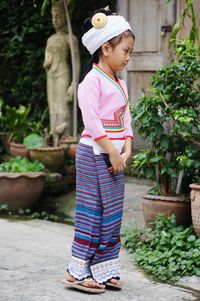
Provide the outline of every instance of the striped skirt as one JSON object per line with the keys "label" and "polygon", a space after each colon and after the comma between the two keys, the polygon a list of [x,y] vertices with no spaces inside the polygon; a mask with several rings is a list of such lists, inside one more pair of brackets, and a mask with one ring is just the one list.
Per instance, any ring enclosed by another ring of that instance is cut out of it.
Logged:
{"label": "striped skirt", "polygon": [[112,278],[120,279],[120,271],[118,258],[120,247],[120,231],[123,207],[124,193],[124,173],[120,172],[115,175],[107,170],[111,165],[107,154],[94,155],[93,147],[79,143],[76,156],[76,203],[75,234],[72,246],[72,258],[67,270],[72,276],[79,280],[91,276],[99,283],[103,283]]}

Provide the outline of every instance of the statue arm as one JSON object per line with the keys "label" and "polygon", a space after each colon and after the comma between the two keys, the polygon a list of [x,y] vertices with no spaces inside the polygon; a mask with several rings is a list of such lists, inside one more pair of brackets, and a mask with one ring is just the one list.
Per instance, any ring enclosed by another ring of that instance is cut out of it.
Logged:
{"label": "statue arm", "polygon": [[[76,77],[76,81],[77,85],[79,83],[80,71],[80,58],[78,44],[78,40],[76,36],[74,34],[73,37],[74,49],[75,63]],[[68,89],[67,90],[67,94],[66,96],[67,102],[71,102],[73,99],[73,92],[74,94],[73,85],[73,78],[72,81]]]}
{"label": "statue arm", "polygon": [[50,69],[51,66],[53,61],[53,56],[49,49],[48,42],[47,40],[47,45],[45,51],[45,59],[43,65],[44,68],[46,69]]}

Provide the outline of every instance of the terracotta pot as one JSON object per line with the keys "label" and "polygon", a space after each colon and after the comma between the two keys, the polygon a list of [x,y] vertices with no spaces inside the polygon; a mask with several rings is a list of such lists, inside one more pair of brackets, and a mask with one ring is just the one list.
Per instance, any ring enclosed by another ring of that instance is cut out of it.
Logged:
{"label": "terracotta pot", "polygon": [[199,238],[200,236],[200,184],[196,184],[194,183],[189,185],[192,190],[191,191],[190,198],[191,196],[191,201],[192,219],[193,225],[195,232]]}
{"label": "terracotta pot", "polygon": [[58,171],[59,169],[62,165],[64,161],[64,147],[62,146],[59,146],[55,147],[44,147],[32,148],[30,151],[30,158],[33,160],[38,160],[44,164],[46,168],[53,172]]}
{"label": "terracotta pot", "polygon": [[25,145],[13,142],[10,142],[10,155],[13,157],[19,156],[29,158],[29,149],[27,149]]}
{"label": "terracotta pot", "polygon": [[75,157],[76,153],[77,143],[78,139],[75,137],[70,137],[72,136],[68,137],[67,137],[60,140],[60,144],[64,146],[67,151],[67,155],[70,157]]}
{"label": "terracotta pot", "polygon": [[75,157],[76,153],[77,144],[71,144],[68,149],[68,152],[67,153],[69,157]]}
{"label": "terracotta pot", "polygon": [[0,172],[0,204],[8,204],[10,212],[16,213],[20,209],[31,208],[35,202],[39,199],[44,187],[44,180],[45,172],[17,173]]}
{"label": "terracotta pot", "polygon": [[191,225],[191,204],[190,200],[182,196],[166,196],[158,195],[160,196],[151,195],[147,195],[142,198],[144,198],[143,203],[143,212],[145,223],[147,226],[151,226],[150,223],[155,220],[155,219],[158,214],[163,214],[167,217],[175,213],[177,225],[182,225],[187,226]]}
{"label": "terracotta pot", "polygon": [[78,139],[77,137],[67,136],[69,137],[64,137],[60,140],[60,144],[62,145],[66,145],[67,147],[68,144],[77,143]]}

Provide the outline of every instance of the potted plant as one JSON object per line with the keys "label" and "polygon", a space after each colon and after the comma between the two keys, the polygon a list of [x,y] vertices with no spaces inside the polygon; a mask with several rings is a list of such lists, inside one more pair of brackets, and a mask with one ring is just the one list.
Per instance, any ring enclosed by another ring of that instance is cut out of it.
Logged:
{"label": "potted plant", "polygon": [[190,184],[191,191],[190,195],[191,199],[191,203],[192,219],[194,229],[198,237],[200,237],[200,177],[199,180],[197,183],[194,183]]}
{"label": "potted plant", "polygon": [[200,50],[188,41],[184,41],[176,46],[176,51],[177,57],[165,66],[156,72],[152,79],[152,83],[149,95],[144,95],[132,111],[134,122],[138,129],[139,134],[148,141],[149,147],[141,150],[133,158],[133,167],[137,169],[139,173],[155,181],[155,185],[150,192],[149,200],[145,197],[143,205],[143,210],[146,223],[152,221],[158,213],[165,213],[167,216],[175,212],[178,224],[186,224],[190,223],[190,206],[188,185],[200,169],[200,151],[193,139],[200,136],[199,117],[200,96],[199,85],[198,81],[200,76],[199,61]]}
{"label": "potted plant", "polygon": [[32,207],[34,203],[38,200],[43,190],[44,186],[44,178],[45,174],[44,169],[45,169],[44,165],[37,161],[31,162],[29,159],[19,156],[11,158],[7,161],[0,164],[0,204],[8,203],[9,210],[15,213],[20,209],[28,208]]}
{"label": "potted plant", "polygon": [[2,119],[4,126],[4,132],[6,135],[9,146],[9,152],[11,156],[19,156],[29,157],[29,150],[26,146],[26,137],[33,133],[32,142],[33,146],[35,142],[34,135],[42,134],[43,130],[43,121],[45,117],[46,111],[44,111],[40,121],[31,120],[30,115],[31,106],[30,103],[27,107],[20,105],[17,107],[11,107],[8,105],[4,108],[2,108],[2,115],[3,119]]}
{"label": "potted plant", "polygon": [[64,146],[66,150],[68,156],[72,158],[74,158],[76,153],[76,149],[78,140],[78,137],[68,136],[67,137],[63,136],[60,140],[60,144]]}
{"label": "potted plant", "polygon": [[35,135],[35,145],[33,145],[33,138],[32,140],[33,135],[29,135],[24,141],[27,147],[30,151],[30,158],[33,160],[38,160],[44,164],[49,171],[53,172],[57,172],[61,167],[64,161],[64,156],[65,148],[64,146],[59,144],[59,140],[57,140],[55,145],[55,143],[51,135],[47,136],[43,139],[41,139],[41,136]]}
{"label": "potted plant", "polygon": [[[190,196],[191,200],[191,204],[192,220],[194,229],[198,237],[200,237],[200,168],[199,166],[196,170],[196,174],[193,180],[195,182],[189,185],[191,189]],[[198,142],[197,138],[196,136],[194,141],[194,139],[192,139],[195,144],[198,145],[200,152],[200,138]]]}
{"label": "potted plant", "polygon": [[181,133],[188,141],[190,145],[190,157],[189,161],[185,160],[185,156],[179,158],[184,168],[187,163],[189,168],[194,166],[193,175],[191,179],[193,183],[189,185],[191,189],[190,195],[191,201],[191,209],[193,226],[195,231],[198,236],[200,236],[200,128],[199,124],[200,116],[199,99],[196,104],[196,109],[195,106],[195,101],[194,103],[194,107],[192,111],[190,107],[183,111],[181,115],[178,119],[177,126],[178,129]]}
{"label": "potted plant", "polygon": [[5,109],[6,113],[5,116],[8,123],[7,125],[9,136],[8,134],[8,139],[10,147],[10,155],[13,156],[17,156],[19,155],[27,157],[29,156],[29,152],[23,144],[23,140],[26,135],[31,131],[31,123],[29,117],[31,106],[29,105],[26,107],[20,104],[18,108],[14,107],[11,107],[7,105]]}

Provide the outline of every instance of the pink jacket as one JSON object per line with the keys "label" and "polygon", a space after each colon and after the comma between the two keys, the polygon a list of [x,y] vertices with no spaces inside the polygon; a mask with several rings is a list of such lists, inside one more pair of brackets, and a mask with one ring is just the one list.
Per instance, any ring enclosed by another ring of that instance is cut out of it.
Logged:
{"label": "pink jacket", "polygon": [[79,84],[78,91],[78,101],[82,114],[84,125],[85,127],[82,133],[82,137],[92,137],[93,140],[97,140],[104,137],[108,137],[111,140],[124,140],[128,137],[134,138],[131,125],[131,118],[128,101],[128,96],[126,84],[123,80],[119,79],[115,81],[104,71],[95,64],[94,64],[92,69],[86,76],[83,81]]}

